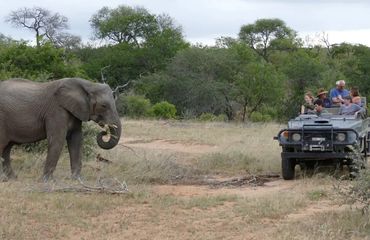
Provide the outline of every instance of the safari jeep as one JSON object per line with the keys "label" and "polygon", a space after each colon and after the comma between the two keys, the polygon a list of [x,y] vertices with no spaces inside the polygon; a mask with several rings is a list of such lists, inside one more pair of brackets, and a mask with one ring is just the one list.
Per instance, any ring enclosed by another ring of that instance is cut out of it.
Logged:
{"label": "safari jeep", "polygon": [[301,169],[313,169],[316,164],[333,164],[337,166],[348,165],[351,174],[356,174],[360,166],[365,166],[368,152],[370,152],[369,120],[365,113],[352,115],[337,115],[339,108],[327,108],[327,113],[322,113],[319,117],[315,114],[303,114],[289,121],[287,128],[281,130],[274,139],[279,141],[282,151],[281,155],[282,163],[282,175],[285,180],[292,180],[295,176],[295,169],[296,165],[300,165]]}

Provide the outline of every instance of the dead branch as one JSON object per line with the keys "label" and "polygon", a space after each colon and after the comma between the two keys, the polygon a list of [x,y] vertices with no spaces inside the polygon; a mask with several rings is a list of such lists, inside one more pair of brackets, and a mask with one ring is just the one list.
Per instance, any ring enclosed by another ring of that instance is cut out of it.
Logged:
{"label": "dead branch", "polygon": [[122,182],[118,180],[115,178],[99,178],[97,182],[99,184],[95,186],[88,185],[80,179],[78,179],[78,184],[76,185],[70,186],[70,185],[59,187],[61,186],[56,186],[56,184],[52,184],[46,183],[47,184],[42,186],[41,192],[68,192],[91,193],[101,193],[116,194],[120,194],[129,193],[129,191],[126,182]]}
{"label": "dead branch", "polygon": [[96,160],[97,162],[101,162],[109,164],[113,163],[114,162],[110,160],[101,156],[101,154],[97,154],[96,156]]}
{"label": "dead branch", "polygon": [[224,187],[234,187],[251,186],[255,187],[259,186],[263,186],[266,182],[269,182],[280,177],[279,175],[273,174],[259,175],[255,175],[251,175],[238,178],[233,178],[229,180],[219,181],[213,181],[208,183],[209,186],[213,188]]}

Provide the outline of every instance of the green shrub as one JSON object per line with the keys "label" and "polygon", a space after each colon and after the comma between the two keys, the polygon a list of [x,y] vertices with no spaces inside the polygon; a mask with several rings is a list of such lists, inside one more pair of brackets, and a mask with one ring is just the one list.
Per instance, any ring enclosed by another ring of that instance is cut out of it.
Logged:
{"label": "green shrub", "polygon": [[14,42],[14,43],[7,45],[1,49],[0,60],[2,72],[0,75],[5,75],[6,78],[17,77],[44,81],[48,79],[59,79],[64,77],[77,76],[86,78],[87,77],[83,69],[80,61],[72,54],[65,51],[61,48],[56,48],[50,43],[46,43],[38,47],[28,46],[27,42]]}
{"label": "green shrub", "polygon": [[[278,117],[278,113],[279,109],[278,107],[264,106],[263,106],[260,112],[264,115],[269,115],[270,118],[273,119],[277,119]],[[265,117],[269,118],[267,116]]]}
{"label": "green shrub", "polygon": [[166,101],[161,101],[163,102],[156,103],[152,108],[152,112],[155,117],[166,119],[173,119],[176,117],[176,113],[177,111],[175,105],[172,104]]}
{"label": "green shrub", "polygon": [[88,160],[92,158],[95,153],[95,149],[99,148],[97,144],[96,138],[98,133],[101,131],[95,123],[83,123],[82,128],[83,137],[82,150],[82,159],[84,160]]}
{"label": "green shrub", "polygon": [[203,113],[197,118],[201,121],[215,121],[217,117],[217,116],[211,113]]}
{"label": "green shrub", "polygon": [[23,144],[22,147],[23,150],[30,153],[40,153],[40,154],[44,153],[47,149],[48,143],[47,145],[47,140],[41,140],[43,141],[34,142],[36,143],[31,143]]}
{"label": "green shrub", "polygon": [[268,122],[272,120],[271,116],[267,114],[263,114],[259,112],[254,112],[250,115],[249,119],[253,122]]}
{"label": "green shrub", "polygon": [[135,95],[132,95],[128,96],[121,96],[118,101],[117,106],[118,111],[121,116],[126,116],[134,118],[145,117],[149,116],[150,115],[151,105],[150,100],[145,98],[144,96]]}
{"label": "green shrub", "polygon": [[201,121],[205,121],[218,122],[223,122],[227,121],[227,116],[225,114],[221,114],[217,116],[211,113],[204,113],[202,114],[197,118]]}
{"label": "green shrub", "polygon": [[[98,146],[96,141],[96,137],[99,132],[99,131],[98,127],[94,126],[96,124],[87,123],[83,123],[82,128],[83,139],[82,148],[82,158],[85,160],[89,159],[94,153],[95,155],[95,149],[99,147]],[[35,154],[42,154],[46,152],[48,147],[48,144],[46,139],[44,140],[33,143],[24,144],[22,145],[22,149],[27,152]],[[67,151],[67,144],[65,144],[65,151]]]}
{"label": "green shrub", "polygon": [[344,201],[355,206],[363,211],[363,213],[369,214],[370,208],[370,169],[362,169],[360,173],[354,180],[349,183],[339,181],[337,187],[336,185],[336,190],[340,193]]}

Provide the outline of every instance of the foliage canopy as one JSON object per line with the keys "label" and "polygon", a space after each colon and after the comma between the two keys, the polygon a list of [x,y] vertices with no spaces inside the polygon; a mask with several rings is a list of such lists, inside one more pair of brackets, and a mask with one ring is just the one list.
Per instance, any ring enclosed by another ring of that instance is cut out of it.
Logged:
{"label": "foliage canopy", "polygon": [[[341,44],[331,45],[326,41],[324,46],[305,46],[294,30],[290,28],[281,19],[263,19],[241,26],[238,38],[220,37],[214,47],[192,46],[184,40],[182,28],[167,14],[153,15],[145,8],[122,5],[112,9],[104,7],[92,16],[90,22],[95,35],[99,40],[106,40],[105,44],[96,46],[90,45],[84,46],[78,45],[78,39],[61,33],[67,26],[67,19],[59,14],[52,14],[47,10],[39,8],[30,9],[25,8],[12,12],[6,20],[16,26],[29,27],[35,32],[38,40],[36,47],[0,34],[0,78],[21,77],[41,81],[65,77],[73,77],[77,76],[95,80],[101,79],[103,74],[106,82],[114,88],[130,81],[129,87],[119,105],[122,113],[137,117],[153,115],[153,106],[158,106],[159,111],[167,109],[172,117],[189,118],[204,116],[226,116],[230,120],[244,120],[248,119],[266,121],[275,118],[285,119],[294,116],[303,100],[303,93],[308,90],[315,92],[322,87],[329,91],[339,78],[347,80],[348,87],[358,86],[362,96],[370,96],[369,73],[370,48],[362,45]],[[45,19],[31,19],[37,13],[41,14]],[[55,44],[63,40],[69,39],[69,44]],[[174,112],[169,110],[169,106],[173,106]],[[49,40],[44,42],[43,35]],[[43,21],[50,18],[48,22]]]}

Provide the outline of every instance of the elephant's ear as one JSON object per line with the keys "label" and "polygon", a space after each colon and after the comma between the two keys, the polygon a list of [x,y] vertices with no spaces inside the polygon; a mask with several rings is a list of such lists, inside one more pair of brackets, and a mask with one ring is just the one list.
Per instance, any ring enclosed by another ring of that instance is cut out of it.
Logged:
{"label": "elephant's ear", "polygon": [[55,94],[59,105],[68,111],[76,117],[82,121],[88,121],[90,117],[90,107],[88,94],[83,88],[83,87],[78,84],[71,84],[65,83],[67,84],[61,84],[57,90]]}

